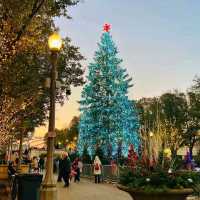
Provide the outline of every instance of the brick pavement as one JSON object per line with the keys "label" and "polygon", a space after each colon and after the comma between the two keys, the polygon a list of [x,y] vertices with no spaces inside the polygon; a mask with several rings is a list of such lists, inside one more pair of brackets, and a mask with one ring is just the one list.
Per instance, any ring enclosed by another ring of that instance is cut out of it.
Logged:
{"label": "brick pavement", "polygon": [[116,187],[110,184],[96,184],[91,181],[87,179],[82,179],[80,183],[74,183],[72,182],[69,188],[65,188],[63,187],[63,183],[59,183],[57,184],[58,192],[58,200],[132,200],[130,196],[126,193],[117,189]]}

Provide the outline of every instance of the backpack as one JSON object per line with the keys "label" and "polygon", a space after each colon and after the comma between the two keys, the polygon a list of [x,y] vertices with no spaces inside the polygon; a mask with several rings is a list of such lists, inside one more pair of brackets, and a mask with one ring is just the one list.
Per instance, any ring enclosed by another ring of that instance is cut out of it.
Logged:
{"label": "backpack", "polygon": [[95,170],[97,170],[97,172],[100,168],[98,163],[96,163],[95,166]]}

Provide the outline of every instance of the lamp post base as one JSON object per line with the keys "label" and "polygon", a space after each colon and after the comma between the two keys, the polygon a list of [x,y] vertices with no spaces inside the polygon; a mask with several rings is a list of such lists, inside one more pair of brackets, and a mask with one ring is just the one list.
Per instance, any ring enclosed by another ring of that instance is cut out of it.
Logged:
{"label": "lamp post base", "polygon": [[41,187],[40,192],[40,200],[57,200],[57,190],[56,185],[48,185],[44,184],[46,185],[43,184]]}

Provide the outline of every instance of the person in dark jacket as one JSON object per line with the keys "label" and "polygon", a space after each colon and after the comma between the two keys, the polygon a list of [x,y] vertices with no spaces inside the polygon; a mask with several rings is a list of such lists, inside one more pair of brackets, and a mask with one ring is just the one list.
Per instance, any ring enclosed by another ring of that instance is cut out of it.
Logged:
{"label": "person in dark jacket", "polygon": [[68,187],[69,185],[69,181],[71,169],[71,162],[69,158],[68,153],[65,152],[63,155],[63,160],[61,166],[61,174],[63,179],[65,183],[64,187]]}
{"label": "person in dark jacket", "polygon": [[58,167],[58,177],[57,182],[61,182],[62,180],[62,172],[63,158],[61,157],[59,157],[58,162],[59,162]]}
{"label": "person in dark jacket", "polygon": [[43,172],[44,168],[44,159],[45,158],[41,157],[40,156],[39,163],[38,162],[39,166],[40,172]]}
{"label": "person in dark jacket", "polygon": [[13,161],[9,162],[8,169],[8,175],[10,176],[15,175],[16,171],[13,166],[13,162],[11,162]]}

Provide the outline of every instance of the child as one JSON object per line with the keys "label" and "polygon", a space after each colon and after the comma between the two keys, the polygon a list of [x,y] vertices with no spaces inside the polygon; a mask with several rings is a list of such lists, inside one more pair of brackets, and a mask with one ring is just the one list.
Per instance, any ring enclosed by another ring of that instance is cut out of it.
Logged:
{"label": "child", "polygon": [[102,170],[102,165],[100,160],[98,156],[95,156],[94,165],[93,164],[94,168],[94,173],[95,179],[95,183],[100,183],[101,176]]}

